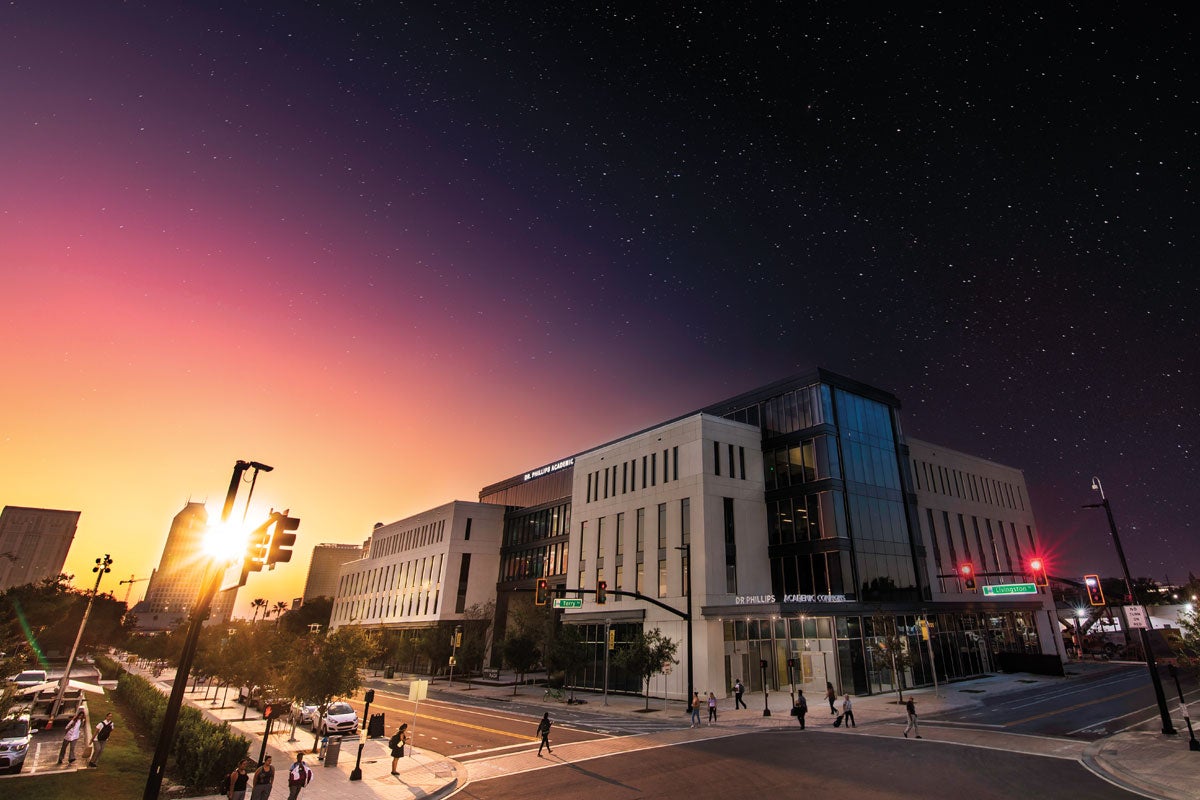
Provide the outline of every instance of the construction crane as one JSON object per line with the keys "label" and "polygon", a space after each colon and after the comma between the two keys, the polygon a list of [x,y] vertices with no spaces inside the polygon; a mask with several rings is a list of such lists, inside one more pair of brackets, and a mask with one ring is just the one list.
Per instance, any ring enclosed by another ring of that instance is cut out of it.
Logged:
{"label": "construction crane", "polygon": [[137,578],[132,573],[130,579],[119,581],[119,585],[125,584],[129,584],[129,588],[126,590],[126,594],[124,602],[127,607],[129,606],[129,600],[133,584],[140,582],[149,580],[149,578]]}

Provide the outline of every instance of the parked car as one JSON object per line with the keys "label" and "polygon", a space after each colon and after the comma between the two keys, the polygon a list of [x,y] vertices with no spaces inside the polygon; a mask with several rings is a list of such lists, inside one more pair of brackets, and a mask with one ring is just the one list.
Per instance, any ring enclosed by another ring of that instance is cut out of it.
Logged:
{"label": "parked car", "polygon": [[17,689],[23,689],[49,681],[48,680],[47,671],[39,669],[25,670],[10,678],[10,682],[16,685]]}
{"label": "parked car", "polygon": [[318,733],[323,736],[329,734],[354,734],[358,732],[359,726],[359,720],[357,714],[351,706],[344,702],[335,702],[329,706],[324,716],[319,723]]}
{"label": "parked car", "polygon": [[6,770],[13,773],[20,772],[24,764],[33,731],[30,724],[30,719],[27,714],[11,716],[0,721],[0,770]]}
{"label": "parked car", "polygon": [[319,716],[319,705],[314,702],[308,701],[295,701],[292,705],[292,713],[293,721],[302,726],[306,725],[310,726],[314,726],[316,721]]}

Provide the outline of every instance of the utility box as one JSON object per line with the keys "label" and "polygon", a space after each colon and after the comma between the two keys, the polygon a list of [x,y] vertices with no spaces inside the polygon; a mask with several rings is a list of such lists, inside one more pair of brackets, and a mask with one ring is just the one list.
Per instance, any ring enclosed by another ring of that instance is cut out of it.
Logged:
{"label": "utility box", "polygon": [[395,675],[395,667],[391,665],[387,665],[384,670],[384,675],[385,679],[393,679]]}
{"label": "utility box", "polygon": [[384,736],[385,732],[385,715],[383,712],[370,715],[367,730],[368,738],[376,738]]}
{"label": "utility box", "polygon": [[342,737],[338,736],[330,736],[326,746],[324,762],[324,767],[336,767],[339,759]]}

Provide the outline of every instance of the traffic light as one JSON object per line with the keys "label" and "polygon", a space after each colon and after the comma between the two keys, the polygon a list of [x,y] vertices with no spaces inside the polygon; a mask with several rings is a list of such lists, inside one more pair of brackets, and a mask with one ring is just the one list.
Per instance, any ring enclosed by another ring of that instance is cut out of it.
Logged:
{"label": "traffic light", "polygon": [[959,572],[965,589],[973,592],[976,591],[976,581],[973,563],[966,562],[959,566]]}
{"label": "traffic light", "polygon": [[787,661],[787,666],[790,670],[796,668],[796,659],[790,657]]}
{"label": "traffic light", "polygon": [[284,702],[277,702],[266,705],[263,712],[264,719],[273,720],[287,716],[290,712],[290,703]]}
{"label": "traffic light", "polygon": [[364,703],[368,705],[374,701],[375,693],[374,689],[367,689],[364,694]]}
{"label": "traffic light", "polygon": [[606,595],[607,585],[606,581],[602,580],[597,583],[595,598],[597,604],[606,604]]}
{"label": "traffic light", "polygon": [[549,597],[549,592],[548,579],[540,578],[536,580],[535,595],[535,605],[543,606],[548,604]]}
{"label": "traffic light", "polygon": [[285,563],[290,561],[293,553],[291,549],[298,536],[290,531],[297,530],[301,519],[289,517],[287,511],[273,514],[275,521],[275,529],[270,541],[270,545],[266,560],[266,564],[273,566],[277,563]]}
{"label": "traffic light", "polygon": [[1085,575],[1084,581],[1090,605],[1095,606],[1103,606],[1106,604],[1100,581],[1099,575]]}
{"label": "traffic light", "polygon": [[760,659],[760,670],[765,671],[768,667],[768,661],[765,659]]}
{"label": "traffic light", "polygon": [[268,545],[270,538],[269,530],[274,521],[274,515],[269,520],[250,532],[247,538],[247,544],[238,586],[245,585],[248,574],[254,571],[261,571],[267,558]]}
{"label": "traffic light", "polygon": [[1044,587],[1048,586],[1048,577],[1043,559],[1036,557],[1030,560],[1030,570],[1033,576],[1035,586]]}

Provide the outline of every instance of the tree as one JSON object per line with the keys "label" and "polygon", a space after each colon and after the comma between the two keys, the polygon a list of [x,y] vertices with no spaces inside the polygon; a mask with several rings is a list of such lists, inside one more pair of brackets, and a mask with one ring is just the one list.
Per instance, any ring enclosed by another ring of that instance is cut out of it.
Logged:
{"label": "tree", "polygon": [[[357,626],[345,626],[327,635],[309,634],[298,640],[293,636],[288,643],[288,660],[279,678],[280,687],[291,697],[309,699],[319,706],[322,722],[329,704],[336,698],[350,695],[362,686],[360,671],[372,654],[372,644],[366,632]],[[313,725],[314,732],[320,732],[320,723]]]}
{"label": "tree", "polygon": [[471,677],[475,671],[481,670],[485,659],[491,647],[495,612],[495,601],[489,601],[482,604],[475,604],[465,610],[463,617],[463,640],[458,652],[458,658],[468,678],[468,689],[471,689]]}
{"label": "tree", "polygon": [[513,694],[516,695],[519,683],[523,682],[525,674],[539,662],[540,654],[535,638],[530,634],[519,632],[506,638],[502,645],[502,653],[505,664],[518,675],[518,680],[514,684]]}
{"label": "tree", "polygon": [[1178,614],[1179,633],[1168,637],[1181,666],[1190,667],[1200,667],[1200,611],[1194,603],[1191,611],[1183,611]]}
{"label": "tree", "polygon": [[913,660],[906,637],[902,636],[897,626],[895,616],[878,612],[870,618],[876,641],[868,648],[876,674],[884,670],[892,671],[892,682],[898,691],[900,703],[904,700],[902,691],[904,671],[913,664]]}
{"label": "tree", "polygon": [[252,622],[256,621],[259,611],[267,607],[269,602],[263,598],[254,598],[250,604],[253,610]]}
{"label": "tree", "polygon": [[272,608],[277,617],[276,622],[277,626],[284,613],[288,611],[290,607],[285,601],[277,601]]}
{"label": "tree", "polygon": [[547,667],[552,670],[564,672],[564,678],[570,677],[571,696],[569,700],[574,701],[574,689],[578,681],[578,673],[591,662],[591,651],[583,639],[580,628],[575,625],[563,625],[553,640],[546,658]]}
{"label": "tree", "polygon": [[297,635],[308,635],[311,624],[319,624],[322,630],[328,629],[332,614],[333,599],[329,597],[318,597],[306,602],[298,608],[286,612],[280,621],[282,626],[287,632]]}
{"label": "tree", "polygon": [[639,675],[645,686],[645,709],[649,711],[649,696],[650,682],[654,675],[665,673],[669,665],[679,663],[675,658],[679,644],[662,635],[660,629],[655,628],[648,632],[639,632],[633,640],[614,654],[613,661],[634,674]]}

